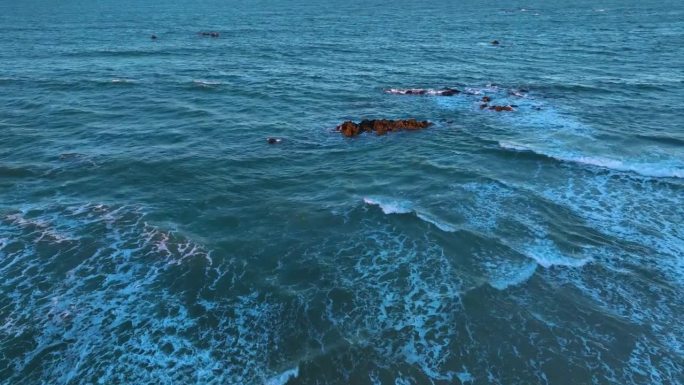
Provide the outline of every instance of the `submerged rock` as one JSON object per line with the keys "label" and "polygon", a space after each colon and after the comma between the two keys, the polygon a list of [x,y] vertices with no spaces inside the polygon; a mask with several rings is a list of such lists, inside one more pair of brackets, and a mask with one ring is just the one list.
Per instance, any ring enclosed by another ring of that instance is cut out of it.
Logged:
{"label": "submerged rock", "polygon": [[514,111],[513,107],[509,105],[505,105],[507,106],[491,106],[490,105],[489,110],[493,110],[498,112],[507,111]]}
{"label": "submerged rock", "polygon": [[341,132],[345,137],[352,137],[358,135],[363,132],[374,132],[378,135],[383,135],[390,132],[405,130],[417,130],[425,128],[433,124],[428,121],[419,121],[415,119],[399,120],[390,120],[382,119],[380,120],[364,120],[359,123],[358,124],[352,121],[347,121],[336,127],[336,130]]}

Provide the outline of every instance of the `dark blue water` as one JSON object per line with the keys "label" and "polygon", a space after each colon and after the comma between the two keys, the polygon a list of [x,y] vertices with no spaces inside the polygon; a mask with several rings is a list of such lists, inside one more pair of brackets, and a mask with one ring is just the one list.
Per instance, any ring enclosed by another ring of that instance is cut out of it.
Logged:
{"label": "dark blue water", "polygon": [[[396,384],[684,384],[684,92],[684,4],[675,1],[473,2],[165,1],[0,1],[0,384]],[[435,124],[422,131],[344,138],[333,128],[343,120],[424,118]],[[455,87],[464,92],[452,97],[393,95],[389,89]],[[481,97],[490,96],[496,105],[517,105],[512,113],[479,109]],[[219,38],[203,37],[201,31],[218,31]],[[267,137],[283,138],[280,144],[268,145]]]}

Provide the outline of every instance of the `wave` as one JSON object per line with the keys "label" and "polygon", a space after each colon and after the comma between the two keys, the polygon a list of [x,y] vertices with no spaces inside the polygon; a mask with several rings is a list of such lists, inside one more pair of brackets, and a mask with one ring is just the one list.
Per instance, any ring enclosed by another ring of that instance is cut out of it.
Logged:
{"label": "wave", "polygon": [[104,50],[82,51],[67,52],[62,54],[63,56],[72,57],[137,57],[160,56],[170,56],[174,54],[174,52],[157,50],[138,50],[133,49],[129,50]]}
{"label": "wave", "polygon": [[115,78],[111,80],[110,83],[115,84],[133,84],[137,82],[134,80],[122,78]]}
{"label": "wave", "polygon": [[398,200],[382,198],[374,198],[362,198],[367,205],[377,206],[386,214],[413,214],[422,221],[430,224],[445,232],[454,232],[458,230],[455,227],[436,218],[430,214],[420,211],[415,210],[411,202],[404,200]]}
{"label": "wave", "polygon": [[223,84],[223,83],[219,81],[205,80],[201,79],[197,79],[192,81],[192,85],[199,88],[212,89]]}
{"label": "wave", "polygon": [[0,164],[0,177],[16,178],[21,177],[28,177],[36,175],[34,171],[28,168],[24,167],[16,167],[8,165],[4,165]]}
{"label": "wave", "polygon": [[569,267],[581,267],[593,261],[593,258],[589,256],[575,257],[565,255],[557,248],[553,242],[547,239],[543,239],[537,241],[532,245],[525,248],[524,255],[534,260],[541,266],[545,268],[550,268],[554,266]]}
{"label": "wave", "polygon": [[650,141],[669,145],[680,146],[684,146],[684,138],[679,138],[671,136],[647,135],[643,134],[639,134],[635,137],[646,140]]}
{"label": "wave", "polygon": [[499,146],[504,149],[525,152],[530,152],[547,158],[551,158],[559,161],[575,163],[617,171],[634,173],[643,176],[657,178],[684,178],[684,168],[669,166],[661,164],[649,163],[627,163],[621,160],[614,159],[598,156],[588,156],[539,150],[526,145],[512,142],[500,141]]}
{"label": "wave", "polygon": [[537,264],[531,263],[516,269],[501,269],[494,275],[489,278],[488,283],[489,285],[498,290],[504,290],[521,284],[529,280],[534,274],[537,268]]}

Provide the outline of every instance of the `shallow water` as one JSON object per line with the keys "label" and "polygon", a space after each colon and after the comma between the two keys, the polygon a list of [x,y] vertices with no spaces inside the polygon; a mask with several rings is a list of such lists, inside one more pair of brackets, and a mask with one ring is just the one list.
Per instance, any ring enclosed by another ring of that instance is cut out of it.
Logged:
{"label": "shallow water", "polygon": [[[504,6],[485,3],[364,2],[218,1],[146,3],[131,1],[55,2],[0,2],[0,183],[0,384],[513,384],[684,384],[684,136],[680,106],[684,100],[684,6],[679,2],[512,2]],[[407,118],[430,119],[435,125],[423,131],[346,139],[332,129],[346,119]],[[464,92],[453,97],[394,95],[389,89],[454,87]],[[497,104],[516,104],[514,112],[481,111],[479,99],[487,95]],[[199,31],[220,31],[220,38],[200,37]],[[266,137],[284,138],[281,144],[267,145]]]}

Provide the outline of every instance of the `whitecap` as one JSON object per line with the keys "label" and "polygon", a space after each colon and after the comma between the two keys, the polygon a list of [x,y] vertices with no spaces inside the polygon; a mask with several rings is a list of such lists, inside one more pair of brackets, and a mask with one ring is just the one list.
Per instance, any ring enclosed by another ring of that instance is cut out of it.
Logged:
{"label": "whitecap", "polygon": [[413,210],[410,201],[381,198],[363,198],[364,202],[369,205],[379,206],[385,214],[404,214],[411,213]]}
{"label": "whitecap", "polygon": [[380,207],[385,214],[413,214],[418,218],[423,221],[431,224],[443,231],[448,232],[453,232],[457,231],[456,227],[439,219],[432,215],[421,210],[416,210],[410,201],[376,197],[371,198],[367,197],[363,199],[366,204]]}

